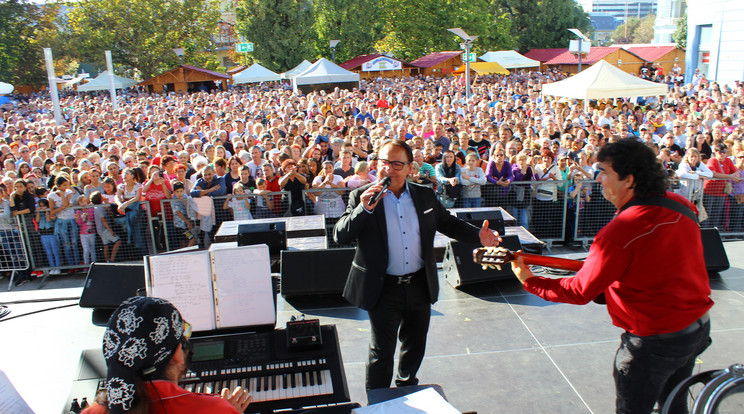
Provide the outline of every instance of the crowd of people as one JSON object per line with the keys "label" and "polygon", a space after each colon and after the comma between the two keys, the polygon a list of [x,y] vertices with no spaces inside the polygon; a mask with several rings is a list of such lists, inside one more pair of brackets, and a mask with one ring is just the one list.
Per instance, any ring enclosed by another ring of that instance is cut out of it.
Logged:
{"label": "crowd of people", "polygon": [[[671,176],[683,178],[676,190],[703,205],[708,224],[733,232],[744,232],[744,153],[741,141],[744,130],[744,84],[721,85],[696,72],[692,83],[684,84],[680,72],[662,77],[670,87],[666,96],[581,103],[541,96],[541,85],[562,79],[567,75],[549,70],[479,78],[467,100],[459,77],[380,78],[361,82],[359,89],[297,94],[281,85],[262,85],[188,94],[149,94],[135,90],[122,93],[115,111],[107,95],[64,93],[60,100],[63,123],[55,123],[49,94],[16,95],[0,109],[1,158],[0,197],[3,267],[16,262],[17,246],[25,241],[34,254],[35,267],[81,267],[90,262],[120,260],[120,248],[140,255],[148,251],[143,222],[151,216],[156,249],[164,249],[163,228],[175,237],[170,246],[208,244],[220,221],[318,213],[335,220],[344,213],[348,190],[377,180],[377,149],[387,139],[405,140],[414,150],[409,180],[433,186],[445,207],[477,207],[484,204],[504,206],[538,237],[554,237],[562,209],[561,196],[570,196],[569,211],[579,209],[591,199],[592,187],[583,182],[596,177],[596,154],[603,144],[622,139],[637,139],[652,147]],[[30,268],[17,283],[24,283],[31,277]],[[167,199],[167,211],[160,212]]]}

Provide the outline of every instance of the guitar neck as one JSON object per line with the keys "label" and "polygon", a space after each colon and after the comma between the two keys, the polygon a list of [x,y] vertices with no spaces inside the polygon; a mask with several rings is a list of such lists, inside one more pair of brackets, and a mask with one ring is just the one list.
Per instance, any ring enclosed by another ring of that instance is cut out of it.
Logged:
{"label": "guitar neck", "polygon": [[530,265],[536,265],[551,268],[572,271],[577,271],[584,265],[584,261],[545,256],[519,252],[515,252],[514,255],[522,258],[525,264]]}

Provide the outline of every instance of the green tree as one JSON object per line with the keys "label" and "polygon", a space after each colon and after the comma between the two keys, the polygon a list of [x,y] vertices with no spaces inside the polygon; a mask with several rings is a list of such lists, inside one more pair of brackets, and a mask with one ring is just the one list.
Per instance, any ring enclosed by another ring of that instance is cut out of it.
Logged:
{"label": "green tree", "polygon": [[184,62],[204,67],[216,68],[217,64],[209,51],[211,42],[210,37],[216,30],[219,17],[219,8],[216,0],[83,0],[71,3],[71,11],[59,22],[62,29],[60,37],[64,53],[81,61],[92,62],[103,66],[105,62],[104,51],[111,50],[115,64],[137,69],[145,79],[178,65],[179,59],[171,49],[181,47],[185,49]]}
{"label": "green tree", "polygon": [[624,44],[639,43],[650,43],[654,37],[654,28],[656,16],[652,14],[648,14],[645,18],[641,19],[634,17],[629,18],[625,24],[619,26],[613,33],[611,37],[616,43]]}
{"label": "green tree", "polygon": [[248,41],[254,43],[253,59],[269,69],[277,71],[285,71],[297,65],[304,59],[311,59],[314,53],[313,11],[312,4],[309,0],[240,0],[236,6],[237,26],[237,33]]}
{"label": "green tree", "polygon": [[573,0],[494,0],[498,6],[507,12],[511,20],[511,32],[517,39],[517,47],[522,53],[534,48],[566,48],[571,40],[576,37],[566,29],[575,28],[580,30],[588,37],[591,33],[591,23],[588,16],[578,4]]}
{"label": "green tree", "polygon": [[363,2],[351,2],[347,0],[314,0],[313,5],[314,22],[313,29],[317,37],[314,46],[317,55],[331,57],[329,45],[330,40],[336,39],[341,41],[336,50],[336,62],[342,62],[362,54],[374,53],[374,44],[382,38],[384,22],[380,19],[382,10],[380,0],[367,0]]}
{"label": "green tree", "polygon": [[44,34],[53,28],[53,19],[58,9],[57,5],[41,5],[31,4],[24,0],[10,0],[0,2],[0,72],[1,80],[16,85],[31,85],[36,86],[44,84],[46,79],[42,49],[45,45],[40,40],[44,38]]}
{"label": "green tree", "polygon": [[678,47],[682,48],[686,48],[687,36],[687,13],[685,12],[681,19],[677,23],[677,27],[675,31],[672,36],[673,39],[676,43]]}

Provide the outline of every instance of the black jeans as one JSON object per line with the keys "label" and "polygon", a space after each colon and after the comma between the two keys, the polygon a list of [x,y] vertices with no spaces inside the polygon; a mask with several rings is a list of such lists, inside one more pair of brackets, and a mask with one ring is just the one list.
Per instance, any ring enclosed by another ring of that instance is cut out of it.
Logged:
{"label": "black jeans", "polygon": [[366,389],[389,388],[393,377],[394,354],[398,336],[401,343],[396,386],[418,385],[416,374],[422,362],[425,352],[431,309],[427,286],[425,270],[421,270],[413,278],[410,284],[396,285],[391,277],[387,278],[380,301],[374,308],[368,311],[371,328],[369,356],[367,367]]}
{"label": "black jeans", "polygon": [[[616,387],[616,412],[624,414],[642,414],[651,413],[656,403],[661,407],[676,385],[691,375],[695,364],[696,357],[711,344],[709,320],[693,332],[675,337],[660,339],[653,337],[642,337],[625,332],[621,337],[622,342],[616,353],[614,369],[614,376]],[[689,413],[685,399],[681,399],[671,409],[670,413]]]}

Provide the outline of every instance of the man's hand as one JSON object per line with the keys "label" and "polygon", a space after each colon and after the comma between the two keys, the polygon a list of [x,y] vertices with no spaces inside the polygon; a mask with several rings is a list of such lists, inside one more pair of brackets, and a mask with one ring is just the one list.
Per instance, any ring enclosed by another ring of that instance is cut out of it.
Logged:
{"label": "man's hand", "polygon": [[368,211],[372,211],[387,194],[387,193],[380,194],[375,203],[370,205],[369,202],[373,195],[381,191],[382,187],[381,180],[378,180],[375,184],[371,186],[361,194],[360,199],[363,207]]}
{"label": "man's hand", "polygon": [[524,284],[526,280],[534,276],[534,275],[527,265],[525,264],[523,259],[521,256],[517,256],[517,258],[513,261],[511,263],[512,270],[522,284]]}
{"label": "man's hand", "polygon": [[483,225],[479,233],[480,242],[484,246],[489,247],[493,247],[497,246],[501,241],[501,239],[498,232],[489,229],[489,221],[484,219]]}
{"label": "man's hand", "polygon": [[223,388],[221,392],[221,397],[231,404],[237,411],[241,413],[245,411],[252,399],[252,396],[247,392],[249,391],[239,386],[234,389],[232,394],[228,388]]}

